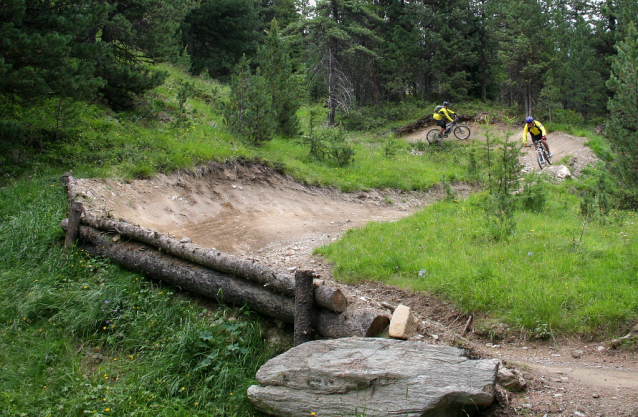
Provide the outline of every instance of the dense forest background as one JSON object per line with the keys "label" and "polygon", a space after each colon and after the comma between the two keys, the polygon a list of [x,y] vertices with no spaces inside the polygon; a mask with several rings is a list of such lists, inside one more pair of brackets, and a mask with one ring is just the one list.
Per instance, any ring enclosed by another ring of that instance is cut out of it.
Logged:
{"label": "dense forest background", "polygon": [[[76,100],[100,101],[118,112],[134,106],[136,97],[163,83],[168,74],[148,64],[170,62],[186,66],[193,75],[209,76],[231,86],[230,99],[223,110],[230,129],[258,144],[274,135],[295,136],[300,132],[295,113],[308,99],[326,106],[328,125],[342,124],[350,128],[365,128],[362,115],[408,102],[458,102],[475,99],[517,107],[521,118],[529,114],[546,122],[558,119],[567,123],[598,125],[611,121],[609,131],[626,163],[618,169],[635,181],[637,100],[636,85],[638,4],[632,0],[453,0],[447,1],[369,0],[157,0],[1,0],[0,5],[0,94],[3,115],[0,132],[3,143],[26,136],[25,127],[10,120],[14,105],[27,106],[40,100],[57,100],[60,108]],[[393,117],[387,110],[381,116]]]}

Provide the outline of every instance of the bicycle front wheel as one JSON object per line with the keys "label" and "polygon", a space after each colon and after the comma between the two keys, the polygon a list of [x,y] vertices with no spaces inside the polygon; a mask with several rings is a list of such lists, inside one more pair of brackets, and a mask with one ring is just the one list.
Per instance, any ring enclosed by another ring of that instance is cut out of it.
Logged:
{"label": "bicycle front wheel", "polygon": [[468,126],[462,125],[458,125],[454,128],[453,132],[456,137],[460,140],[464,140],[468,138],[470,136],[471,132]]}
{"label": "bicycle front wheel", "polygon": [[538,152],[537,150],[537,161],[540,168],[542,170],[547,163],[543,155],[544,152]]}
{"label": "bicycle front wheel", "polygon": [[548,165],[552,165],[553,161],[553,156],[550,156],[545,149],[543,149],[543,153],[544,157],[548,164]]}
{"label": "bicycle front wheel", "polygon": [[439,136],[440,129],[436,128],[428,131],[426,137],[428,143],[433,144],[437,144],[439,143],[441,139]]}

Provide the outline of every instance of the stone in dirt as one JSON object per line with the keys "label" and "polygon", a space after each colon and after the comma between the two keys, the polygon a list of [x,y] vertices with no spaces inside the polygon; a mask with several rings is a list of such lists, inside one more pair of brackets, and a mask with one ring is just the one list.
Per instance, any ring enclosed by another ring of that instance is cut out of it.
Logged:
{"label": "stone in dirt", "polygon": [[422,342],[392,339],[351,337],[331,340],[318,340],[302,344],[270,360],[258,370],[256,377],[260,384],[249,387],[248,397],[257,409],[274,416],[295,416],[316,414],[326,416],[364,415],[368,417],[397,415],[406,416],[430,416],[473,415],[494,402],[494,391],[499,363],[495,360],[472,360],[465,356],[465,351],[449,346],[428,345]]}
{"label": "stone in dirt", "polygon": [[390,321],[389,332],[389,336],[395,338],[403,339],[407,340],[417,329],[418,324],[415,316],[412,312],[410,308],[402,304],[400,304],[395,310]]}

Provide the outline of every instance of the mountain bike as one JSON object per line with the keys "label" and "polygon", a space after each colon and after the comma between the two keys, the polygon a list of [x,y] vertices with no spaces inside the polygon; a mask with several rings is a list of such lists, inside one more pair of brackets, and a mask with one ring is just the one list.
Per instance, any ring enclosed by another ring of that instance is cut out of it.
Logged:
{"label": "mountain bike", "polygon": [[425,137],[429,144],[438,144],[444,139],[448,137],[450,133],[453,133],[456,138],[460,140],[464,140],[470,137],[471,132],[469,127],[465,125],[459,125],[457,119],[456,114],[454,117],[454,121],[448,125],[448,126],[444,131],[443,135],[439,137],[440,128],[435,128],[428,131]]}
{"label": "mountain bike", "polygon": [[547,166],[551,165],[553,161],[553,157],[547,153],[545,147],[540,144],[541,140],[533,141],[535,149],[539,166],[541,170],[547,165]]}

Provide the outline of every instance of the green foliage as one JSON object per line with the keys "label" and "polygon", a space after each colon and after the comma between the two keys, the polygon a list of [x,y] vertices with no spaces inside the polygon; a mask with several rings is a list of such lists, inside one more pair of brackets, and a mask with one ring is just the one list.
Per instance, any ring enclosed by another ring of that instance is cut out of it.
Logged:
{"label": "green foliage", "polygon": [[66,210],[66,192],[55,175],[17,181],[13,186],[0,188],[0,236],[14,236],[0,241],[0,276],[4,284],[0,290],[0,358],[4,368],[0,380],[0,410],[7,415],[45,416],[50,415],[71,416],[84,414],[165,415],[182,414],[208,416],[257,415],[246,396],[246,388],[253,383],[256,370],[277,352],[263,343],[263,327],[265,323],[245,309],[205,308],[195,300],[186,298],[174,289],[148,280],[139,275],[127,272],[102,259],[90,258],[77,247],[66,253],[62,247],[64,235],[59,223]]}
{"label": "green foliage", "polygon": [[40,2],[32,0],[17,0],[15,1],[3,1],[0,10],[0,86],[0,96],[6,96],[14,100],[32,101],[53,95],[77,98],[90,98],[106,81],[95,77],[95,67],[99,57],[108,52],[105,43],[85,43],[86,34],[106,21],[108,13],[112,7],[106,3],[102,3],[86,0],[56,4],[56,13],[51,13],[49,7],[54,7],[48,0],[39,8]]}
{"label": "green foliage", "polygon": [[521,205],[522,209],[528,211],[536,213],[541,213],[545,207],[548,197],[549,192],[548,187],[547,180],[544,176],[540,176],[536,174],[530,174],[524,177],[523,187],[517,198]]}
{"label": "green foliage", "polygon": [[572,334],[595,332],[609,332],[613,334],[636,318],[638,288],[633,277],[636,269],[635,212],[611,211],[608,223],[590,222],[579,250],[574,252],[572,241],[580,235],[582,224],[579,214],[579,197],[570,192],[570,184],[549,188],[546,206],[541,213],[514,212],[516,228],[507,240],[493,241],[484,222],[484,195],[475,195],[463,201],[437,202],[413,216],[391,223],[371,223],[362,228],[349,230],[342,239],[316,251],[333,264],[336,276],[344,282],[353,283],[363,280],[374,280],[416,291],[430,291],[446,298],[467,313],[484,313],[490,318],[548,337],[552,333]]}
{"label": "green foliage", "polygon": [[302,138],[301,142],[309,147],[309,158],[322,162],[330,162],[339,167],[343,167],[354,162],[355,149],[347,142],[345,133],[341,128],[320,127],[311,130],[311,134]]}
{"label": "green foliage", "polygon": [[[53,165],[65,170],[73,170],[77,175],[108,176],[123,178],[148,178],[160,172],[168,173],[210,161],[238,157],[252,157],[252,152],[223,130],[220,115],[212,113],[209,103],[215,99],[206,91],[212,91],[213,86],[218,89],[218,101],[226,95],[226,89],[209,80],[190,78],[172,67],[164,65],[159,68],[170,75],[166,83],[144,96],[144,106],[133,111],[116,113],[97,105],[89,105],[79,102],[65,102],[60,112],[59,100],[52,99],[41,102],[39,106],[15,106],[0,108],[12,117],[0,123],[7,136],[0,143],[2,150],[0,166],[0,175],[4,180],[34,171],[35,167]],[[178,96],[186,83],[192,87],[189,99],[183,103],[181,114]]]}
{"label": "green foliage", "polygon": [[623,199],[626,206],[634,208],[638,208],[638,127],[636,123],[638,119],[638,68],[638,30],[632,21],[627,28],[627,36],[615,45],[618,53],[612,64],[613,72],[607,84],[615,93],[613,98],[608,105],[611,115],[607,131],[617,156],[613,166],[623,183]]}
{"label": "green foliage", "polygon": [[230,97],[224,112],[227,123],[232,132],[248,140],[255,145],[271,140],[276,128],[275,115],[271,96],[268,91],[267,80],[261,76],[259,69],[256,74],[252,75],[249,65],[249,60],[244,56],[236,68],[232,77]]}
{"label": "green foliage", "polygon": [[277,21],[273,20],[264,46],[259,49],[260,70],[265,80],[265,85],[272,98],[271,102],[278,132],[287,137],[294,137],[300,134],[300,123],[296,113],[302,105],[304,77],[298,73],[293,72],[292,64],[287,47],[279,33]]}
{"label": "green foliage", "polygon": [[514,233],[516,225],[514,215],[516,197],[512,194],[518,186],[518,181],[520,177],[520,166],[518,160],[520,153],[520,146],[517,141],[507,141],[509,134],[505,134],[505,139],[498,139],[488,130],[486,134],[485,155],[488,174],[487,186],[488,192],[485,196],[484,206],[489,233],[496,241],[505,240]]}
{"label": "green foliage", "polygon": [[398,151],[401,149],[401,145],[398,139],[393,135],[388,135],[382,143],[382,147],[383,153],[386,158],[391,158],[397,155]]}
{"label": "green foliage", "polygon": [[138,0],[116,3],[90,1],[86,0],[59,3],[48,1],[18,0],[7,3],[0,13],[0,36],[3,40],[0,44],[0,94],[15,100],[31,101],[53,97],[80,99],[92,99],[98,92],[116,109],[131,107],[134,97],[161,84],[166,74],[156,72],[141,64],[143,52],[156,59],[166,58],[165,46],[171,44],[165,33],[184,14],[180,12],[186,6],[184,1],[172,2],[168,5],[158,0]]}
{"label": "green foliage", "polygon": [[262,36],[259,32],[259,24],[257,4],[254,0],[205,0],[189,11],[181,26],[182,44],[187,49],[191,59],[191,73],[196,74],[206,73],[213,77],[227,78],[244,55],[253,56],[257,49],[257,42]]}

